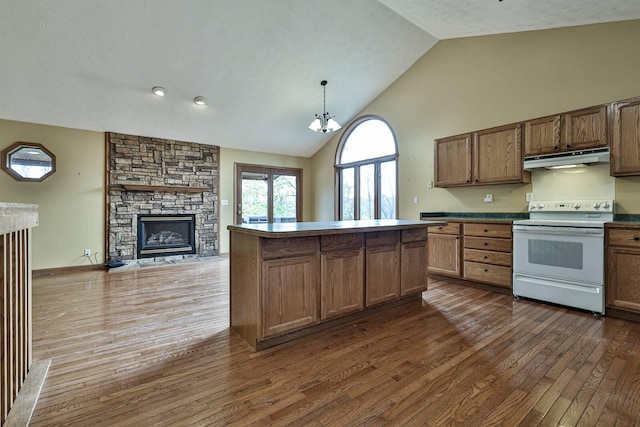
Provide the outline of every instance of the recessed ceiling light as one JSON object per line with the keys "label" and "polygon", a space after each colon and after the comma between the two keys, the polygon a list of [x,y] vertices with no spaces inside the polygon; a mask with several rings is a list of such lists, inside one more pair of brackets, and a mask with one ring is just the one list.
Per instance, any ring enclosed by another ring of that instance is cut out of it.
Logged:
{"label": "recessed ceiling light", "polygon": [[202,106],[206,105],[207,101],[205,97],[199,96],[195,98],[194,99],[194,103],[197,105]]}
{"label": "recessed ceiling light", "polygon": [[165,96],[166,92],[166,89],[162,87],[157,86],[152,88],[152,91],[155,95],[160,96]]}

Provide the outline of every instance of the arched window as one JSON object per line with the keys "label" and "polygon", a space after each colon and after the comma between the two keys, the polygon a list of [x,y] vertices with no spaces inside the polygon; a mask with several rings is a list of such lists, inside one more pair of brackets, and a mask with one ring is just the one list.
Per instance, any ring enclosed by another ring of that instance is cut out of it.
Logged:
{"label": "arched window", "polygon": [[349,125],[341,137],[336,154],[336,181],[338,186],[336,208],[337,219],[344,220],[389,219],[397,218],[397,163],[398,153],[395,135],[389,124],[379,116],[364,116],[357,119]]}

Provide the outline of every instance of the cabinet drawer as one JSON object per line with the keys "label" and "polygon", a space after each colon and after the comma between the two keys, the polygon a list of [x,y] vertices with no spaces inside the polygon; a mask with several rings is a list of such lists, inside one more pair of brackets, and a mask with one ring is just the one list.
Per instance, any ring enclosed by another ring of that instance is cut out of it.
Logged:
{"label": "cabinet drawer", "polygon": [[465,236],[464,241],[464,248],[475,249],[480,249],[484,250],[493,251],[506,252],[511,253],[512,249],[512,240],[510,239],[487,238],[477,237],[469,237]]}
{"label": "cabinet drawer", "polygon": [[377,246],[392,245],[398,243],[399,239],[399,235],[398,231],[382,231],[378,232],[367,232],[365,237],[366,241],[366,246],[369,247]]}
{"label": "cabinet drawer", "polygon": [[460,234],[460,223],[450,222],[446,225],[429,227],[428,230],[429,233],[442,234]]}
{"label": "cabinet drawer", "polygon": [[263,259],[272,259],[299,256],[312,254],[316,251],[317,237],[300,237],[298,238],[285,238],[277,239],[261,238],[262,244],[262,255]]}
{"label": "cabinet drawer", "polygon": [[608,243],[609,246],[624,246],[629,247],[640,248],[640,229],[608,229],[609,236]]}
{"label": "cabinet drawer", "polygon": [[415,229],[401,230],[401,241],[406,242],[423,241],[427,239],[427,228],[417,228]]}
{"label": "cabinet drawer", "polygon": [[466,279],[479,281],[505,287],[511,288],[512,284],[512,272],[510,267],[492,265],[488,264],[465,261],[464,266],[464,278]]}
{"label": "cabinet drawer", "polygon": [[512,257],[511,253],[505,252],[495,252],[482,250],[470,249],[464,249],[464,260],[467,261],[478,262],[511,267],[512,263]]}
{"label": "cabinet drawer", "polygon": [[320,240],[321,250],[324,252],[342,250],[357,250],[361,248],[363,244],[363,233],[350,233],[348,234],[341,234],[321,236]]}
{"label": "cabinet drawer", "polygon": [[474,236],[497,237],[502,238],[511,238],[512,232],[512,224],[493,224],[471,223],[464,223],[464,233],[466,237],[467,235]]}

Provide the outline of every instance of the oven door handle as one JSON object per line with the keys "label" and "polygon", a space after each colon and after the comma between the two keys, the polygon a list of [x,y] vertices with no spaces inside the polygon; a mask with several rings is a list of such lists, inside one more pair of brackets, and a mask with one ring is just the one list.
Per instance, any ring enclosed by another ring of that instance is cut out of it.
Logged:
{"label": "oven door handle", "polygon": [[598,228],[585,228],[563,227],[535,226],[519,225],[513,225],[513,229],[514,233],[523,232],[534,234],[563,235],[576,235],[599,236],[604,235],[604,229]]}

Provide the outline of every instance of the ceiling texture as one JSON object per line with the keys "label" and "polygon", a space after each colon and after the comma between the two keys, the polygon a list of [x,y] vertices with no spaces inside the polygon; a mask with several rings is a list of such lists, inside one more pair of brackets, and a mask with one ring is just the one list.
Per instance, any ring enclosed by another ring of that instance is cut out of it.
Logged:
{"label": "ceiling texture", "polygon": [[[553,28],[640,18],[640,0],[327,0],[321,1],[301,0],[0,0],[0,118],[98,131],[109,131],[210,144],[231,148],[310,157],[332,136],[313,132],[307,128],[316,113],[323,113],[323,94],[320,80],[329,80],[326,89],[327,111],[344,126],[441,39]],[[150,92],[153,86],[163,86],[168,92],[161,99]],[[197,95],[207,98],[208,106],[198,106],[192,101]]]}

